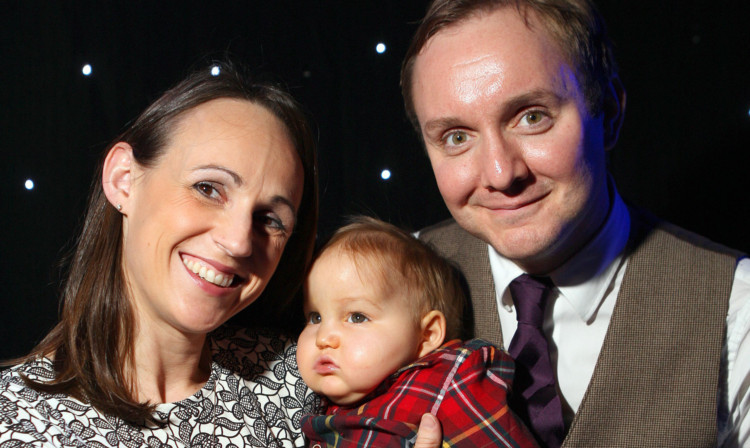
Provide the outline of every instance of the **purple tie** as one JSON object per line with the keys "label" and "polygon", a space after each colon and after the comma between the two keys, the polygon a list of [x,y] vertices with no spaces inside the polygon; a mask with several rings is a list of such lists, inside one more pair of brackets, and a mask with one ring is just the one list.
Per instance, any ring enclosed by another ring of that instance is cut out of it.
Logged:
{"label": "purple tie", "polygon": [[510,289],[516,310],[518,326],[509,347],[509,352],[516,362],[516,368],[513,391],[510,398],[512,408],[525,422],[541,444],[548,447],[560,447],[565,436],[565,430],[560,399],[556,387],[555,377],[550,360],[547,340],[542,329],[546,300],[552,284],[548,278],[534,277],[524,273],[511,282]]}

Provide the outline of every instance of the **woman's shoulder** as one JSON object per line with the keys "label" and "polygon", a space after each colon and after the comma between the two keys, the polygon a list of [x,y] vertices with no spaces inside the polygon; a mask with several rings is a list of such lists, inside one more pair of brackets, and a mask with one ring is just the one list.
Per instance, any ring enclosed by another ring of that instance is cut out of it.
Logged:
{"label": "woman's shoulder", "polygon": [[54,379],[54,367],[52,361],[47,358],[36,358],[10,367],[0,372],[0,394],[4,394],[7,392],[19,391],[27,388],[26,382],[24,378],[42,382]]}
{"label": "woman's shoulder", "polygon": [[214,361],[221,365],[234,371],[244,371],[249,366],[266,369],[273,369],[274,365],[281,363],[296,368],[296,344],[293,338],[273,329],[259,328],[247,328],[231,325],[224,325],[211,333],[211,345]]}
{"label": "woman's shoulder", "polygon": [[68,407],[82,406],[73,399],[60,395],[53,395],[35,390],[27,385],[26,379],[44,382],[54,378],[54,370],[52,362],[46,358],[37,358],[11,367],[0,373],[0,444],[10,443],[10,446],[27,446],[43,444],[51,441],[53,437],[62,437],[61,414],[58,405],[64,404]]}
{"label": "woman's shoulder", "polygon": [[272,415],[266,415],[262,420],[267,423],[272,420],[274,425],[280,425],[296,437],[300,430],[300,419],[303,414],[316,412],[319,407],[319,401],[316,395],[305,385],[298,370],[296,360],[296,346],[294,339],[274,330],[242,327],[224,325],[210,335],[214,363],[212,376],[213,382],[209,387],[221,401],[224,407],[238,413],[249,412],[251,416],[272,411]]}
{"label": "woman's shoulder", "polygon": [[273,351],[274,352],[283,352],[295,344],[294,338],[279,331],[267,328],[249,328],[230,324],[226,324],[211,332],[211,339],[216,346],[224,348],[231,348],[239,352],[244,352],[248,353]]}

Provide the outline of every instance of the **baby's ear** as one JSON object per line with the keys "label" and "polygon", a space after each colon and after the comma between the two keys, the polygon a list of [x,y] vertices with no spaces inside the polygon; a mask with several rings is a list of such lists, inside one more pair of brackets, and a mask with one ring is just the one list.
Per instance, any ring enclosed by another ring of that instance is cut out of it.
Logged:
{"label": "baby's ear", "polygon": [[425,356],[442,345],[446,334],[446,319],[443,313],[437,310],[432,310],[425,315],[421,320],[422,342],[419,349],[419,357]]}

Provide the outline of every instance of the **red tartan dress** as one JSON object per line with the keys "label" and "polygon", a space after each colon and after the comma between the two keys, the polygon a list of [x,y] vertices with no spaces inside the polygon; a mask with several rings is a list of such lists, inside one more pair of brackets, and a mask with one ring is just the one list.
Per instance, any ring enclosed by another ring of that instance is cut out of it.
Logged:
{"label": "red tartan dress", "polygon": [[514,375],[514,361],[507,353],[480,339],[474,339],[464,343],[458,340],[451,341],[431,353],[391,375],[361,405],[349,407],[329,405],[326,415],[306,415],[302,417],[302,429],[311,447],[411,447],[415,443],[417,426],[423,414],[432,413],[440,420],[443,432],[443,447],[537,447],[535,439],[508,406],[506,396]]}

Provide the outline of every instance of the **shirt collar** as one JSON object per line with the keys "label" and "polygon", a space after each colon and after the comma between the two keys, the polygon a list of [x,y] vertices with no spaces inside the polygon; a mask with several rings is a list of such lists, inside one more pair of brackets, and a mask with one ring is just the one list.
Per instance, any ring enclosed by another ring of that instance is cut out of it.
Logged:
{"label": "shirt collar", "polygon": [[[628,239],[630,227],[630,218],[627,208],[614,187],[614,182],[609,182],[613,193],[612,206],[605,223],[594,238],[567,262],[549,275],[560,293],[560,297],[567,300],[583,321],[587,321],[592,317],[615,276],[622,261],[622,253]],[[523,270],[489,246],[489,259],[497,296],[502,298],[502,304],[507,308],[513,305],[509,294],[504,294],[512,280],[524,273]]]}

